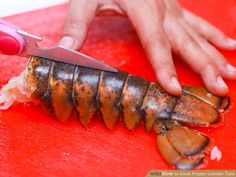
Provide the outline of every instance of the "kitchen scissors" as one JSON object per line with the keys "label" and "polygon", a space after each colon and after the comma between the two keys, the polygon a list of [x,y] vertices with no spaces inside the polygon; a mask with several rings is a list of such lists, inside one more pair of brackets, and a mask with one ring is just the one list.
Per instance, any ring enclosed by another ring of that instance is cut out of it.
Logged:
{"label": "kitchen scissors", "polygon": [[42,38],[31,34],[18,28],[12,24],[4,20],[0,19],[0,53],[9,55],[30,56],[30,55],[37,56],[45,58],[56,61],[77,65],[83,66],[85,67],[98,69],[113,72],[117,72],[116,69],[106,64],[91,57],[80,52],[69,49],[67,49],[62,46],[56,46],[47,48],[43,47],[39,47],[38,43],[43,40]]}

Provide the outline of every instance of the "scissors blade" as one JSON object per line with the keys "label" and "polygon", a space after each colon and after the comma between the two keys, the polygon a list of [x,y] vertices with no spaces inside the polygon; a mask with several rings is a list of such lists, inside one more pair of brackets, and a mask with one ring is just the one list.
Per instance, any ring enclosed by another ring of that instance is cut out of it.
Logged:
{"label": "scissors blade", "polygon": [[58,61],[71,64],[78,65],[90,68],[98,69],[106,71],[115,72],[118,70],[106,64],[91,57],[80,52],[69,49],[67,49],[62,46],[56,46],[47,48],[39,47],[38,44],[42,39],[42,38],[30,34],[24,31],[18,29],[17,32],[18,33],[23,36],[24,39],[26,43],[26,51],[28,54],[41,57],[56,61]]}
{"label": "scissors blade", "polygon": [[1,24],[13,29],[13,30],[17,30],[17,27],[10,23],[4,20],[0,19],[0,24]]}
{"label": "scissors blade", "polygon": [[83,66],[86,67],[98,69],[107,71],[116,72],[117,72],[117,70],[91,57],[79,52],[73,50],[67,49],[61,46],[54,46],[56,47],[46,48],[40,48],[40,50],[35,50],[31,48],[28,52],[32,54],[31,55],[39,56],[41,57],[50,59],[66,63]]}

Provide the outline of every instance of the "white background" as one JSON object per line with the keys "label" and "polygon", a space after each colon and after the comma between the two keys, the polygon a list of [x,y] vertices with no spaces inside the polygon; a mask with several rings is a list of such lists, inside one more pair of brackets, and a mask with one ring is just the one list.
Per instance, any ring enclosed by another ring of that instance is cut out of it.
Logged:
{"label": "white background", "polygon": [[38,9],[39,9],[56,5],[61,4],[68,2],[68,0],[0,0],[0,17],[4,17],[17,14],[24,12],[31,11]]}

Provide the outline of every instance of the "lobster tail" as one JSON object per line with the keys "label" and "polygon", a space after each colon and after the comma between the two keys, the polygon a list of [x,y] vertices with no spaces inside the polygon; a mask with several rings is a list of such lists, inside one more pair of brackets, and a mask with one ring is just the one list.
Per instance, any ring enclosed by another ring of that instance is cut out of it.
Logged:
{"label": "lobster tail", "polygon": [[160,151],[166,161],[180,169],[188,169],[193,168],[202,163],[211,141],[208,137],[184,126],[182,124],[207,127],[207,126],[214,125],[220,120],[220,112],[225,111],[229,105],[229,97],[222,98],[211,94],[205,88],[199,87],[185,86],[181,95],[177,97],[169,94],[157,83],[150,82],[140,77],[131,75],[125,72],[121,71],[114,73],[56,62],[37,57],[31,57],[25,75],[26,81],[33,91],[32,98],[42,103],[50,113],[62,121],[67,121],[73,110],[83,126],[87,127],[94,114],[98,111],[106,127],[112,130],[120,114],[126,128],[133,131],[139,123],[143,122],[145,128],[148,132],[154,130],[157,134],[157,140]]}

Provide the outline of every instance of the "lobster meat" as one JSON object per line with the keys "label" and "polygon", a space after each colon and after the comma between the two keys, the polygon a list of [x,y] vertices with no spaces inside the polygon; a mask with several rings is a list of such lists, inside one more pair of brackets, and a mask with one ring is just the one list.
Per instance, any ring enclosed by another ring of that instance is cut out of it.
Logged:
{"label": "lobster meat", "polygon": [[204,160],[212,145],[212,140],[205,135],[189,128],[186,125],[207,127],[212,125],[216,125],[220,118],[220,114],[226,110],[230,103],[229,97],[218,97],[210,93],[204,87],[185,86],[181,96],[173,96],[167,93],[158,83],[150,82],[140,77],[132,75],[120,70],[115,73],[57,62],[38,57],[32,56],[29,61],[26,69],[20,77],[14,80],[20,80],[21,87],[12,85],[10,81],[7,86],[3,87],[0,102],[3,104],[2,109],[10,106],[15,100],[23,102],[32,100],[41,104],[51,115],[64,122],[68,120],[74,111],[77,117],[85,128],[89,125],[90,121],[94,114],[98,111],[101,118],[107,128],[112,130],[120,114],[124,124],[127,129],[133,131],[141,121],[147,132],[154,131],[157,135],[157,142],[160,153],[168,163],[178,169],[191,169],[200,165]]}

